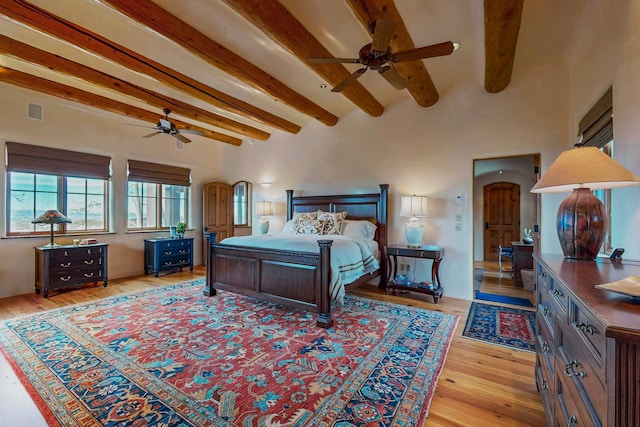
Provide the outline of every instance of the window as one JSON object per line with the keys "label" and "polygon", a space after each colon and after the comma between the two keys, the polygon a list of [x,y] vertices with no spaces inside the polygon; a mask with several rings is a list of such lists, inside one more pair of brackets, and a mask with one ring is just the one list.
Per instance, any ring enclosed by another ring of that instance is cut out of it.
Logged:
{"label": "window", "polygon": [[166,229],[180,222],[188,223],[188,211],[190,176],[190,169],[138,161],[129,160],[129,173],[127,187],[127,229],[135,231]]}
{"label": "window", "polygon": [[[599,148],[608,156],[613,157],[613,121],[612,98],[612,86],[605,93],[587,113],[580,122],[578,134],[580,141],[576,146],[594,146]],[[607,234],[606,238],[601,250],[603,253],[608,254],[613,250],[611,240],[612,220],[612,190],[609,189],[605,190],[597,190],[593,192],[603,203],[609,219]]]}
{"label": "window", "polygon": [[30,222],[49,209],[56,209],[71,219],[71,223],[54,226],[54,233],[87,233],[108,231],[108,183],[110,176],[110,158],[102,156],[10,142],[6,143],[7,174],[7,197],[6,234],[10,236],[49,234],[51,229],[48,225],[34,224]]}
{"label": "window", "polygon": [[246,181],[240,181],[233,185],[233,195],[234,217],[234,226],[251,226],[251,219],[250,210],[251,204],[252,184]]}

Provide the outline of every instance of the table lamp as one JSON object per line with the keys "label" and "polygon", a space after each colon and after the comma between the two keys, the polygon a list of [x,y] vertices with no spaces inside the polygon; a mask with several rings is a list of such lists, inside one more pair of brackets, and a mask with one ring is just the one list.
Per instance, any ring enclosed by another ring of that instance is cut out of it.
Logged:
{"label": "table lamp", "polygon": [[266,234],[269,229],[269,221],[266,217],[273,214],[273,203],[270,201],[257,201],[256,204],[256,213],[260,218],[259,225],[259,229],[261,234]]}
{"label": "table lamp", "polygon": [[565,258],[584,260],[595,260],[604,241],[608,227],[608,220],[606,210],[602,202],[593,194],[591,190],[606,189],[636,185],[640,185],[640,179],[631,172],[596,147],[589,146],[570,149],[560,154],[542,177],[531,189],[531,193],[551,193],[572,191],[571,195],[566,198],[559,207],[556,222],[558,236]]}
{"label": "table lamp", "polygon": [[49,210],[44,213],[36,219],[31,222],[34,224],[51,224],[51,239],[49,244],[44,246],[49,247],[60,246],[54,243],[54,231],[53,229],[55,224],[68,223],[72,223],[72,221],[57,210],[53,209],[54,210]]}
{"label": "table lamp", "polygon": [[409,222],[405,224],[405,236],[408,243],[408,247],[420,247],[423,233],[423,224],[419,222],[419,217],[427,217],[427,196],[401,196],[401,208],[399,216],[404,217],[410,217]]}

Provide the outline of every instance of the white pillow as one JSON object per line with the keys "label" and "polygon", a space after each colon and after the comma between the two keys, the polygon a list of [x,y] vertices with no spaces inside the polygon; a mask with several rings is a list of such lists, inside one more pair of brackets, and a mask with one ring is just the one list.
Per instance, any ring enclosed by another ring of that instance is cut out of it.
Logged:
{"label": "white pillow", "polygon": [[371,222],[366,220],[348,220],[344,219],[342,223],[342,235],[357,240],[373,240],[375,236],[375,232],[377,228],[377,226]]}
{"label": "white pillow", "polygon": [[284,226],[282,232],[285,233],[294,233],[293,229],[293,225],[294,219],[287,221]]}

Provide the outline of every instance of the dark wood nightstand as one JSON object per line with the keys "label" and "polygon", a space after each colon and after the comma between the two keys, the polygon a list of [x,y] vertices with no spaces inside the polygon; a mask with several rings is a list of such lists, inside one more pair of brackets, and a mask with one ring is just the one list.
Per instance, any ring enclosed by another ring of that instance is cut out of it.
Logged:
{"label": "dark wood nightstand", "polygon": [[[443,292],[439,275],[439,266],[444,254],[444,249],[437,246],[423,246],[415,248],[401,245],[391,245],[385,247],[389,265],[385,288],[386,294],[391,289],[395,289],[432,295],[434,299],[434,303],[437,303]],[[421,282],[397,283],[395,279],[397,274],[397,269],[398,265],[397,260],[398,256],[404,257],[426,259],[432,259],[431,282]]]}

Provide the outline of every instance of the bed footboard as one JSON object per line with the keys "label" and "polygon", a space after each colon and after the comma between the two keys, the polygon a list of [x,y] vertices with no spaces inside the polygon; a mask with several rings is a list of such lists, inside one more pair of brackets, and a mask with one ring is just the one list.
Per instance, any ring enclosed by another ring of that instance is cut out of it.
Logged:
{"label": "bed footboard", "polygon": [[326,329],[333,325],[330,296],[330,255],[332,240],[318,240],[319,253],[313,253],[244,247],[215,243],[215,238],[208,237],[208,246],[205,295],[214,296],[217,288],[319,313],[316,324]]}

